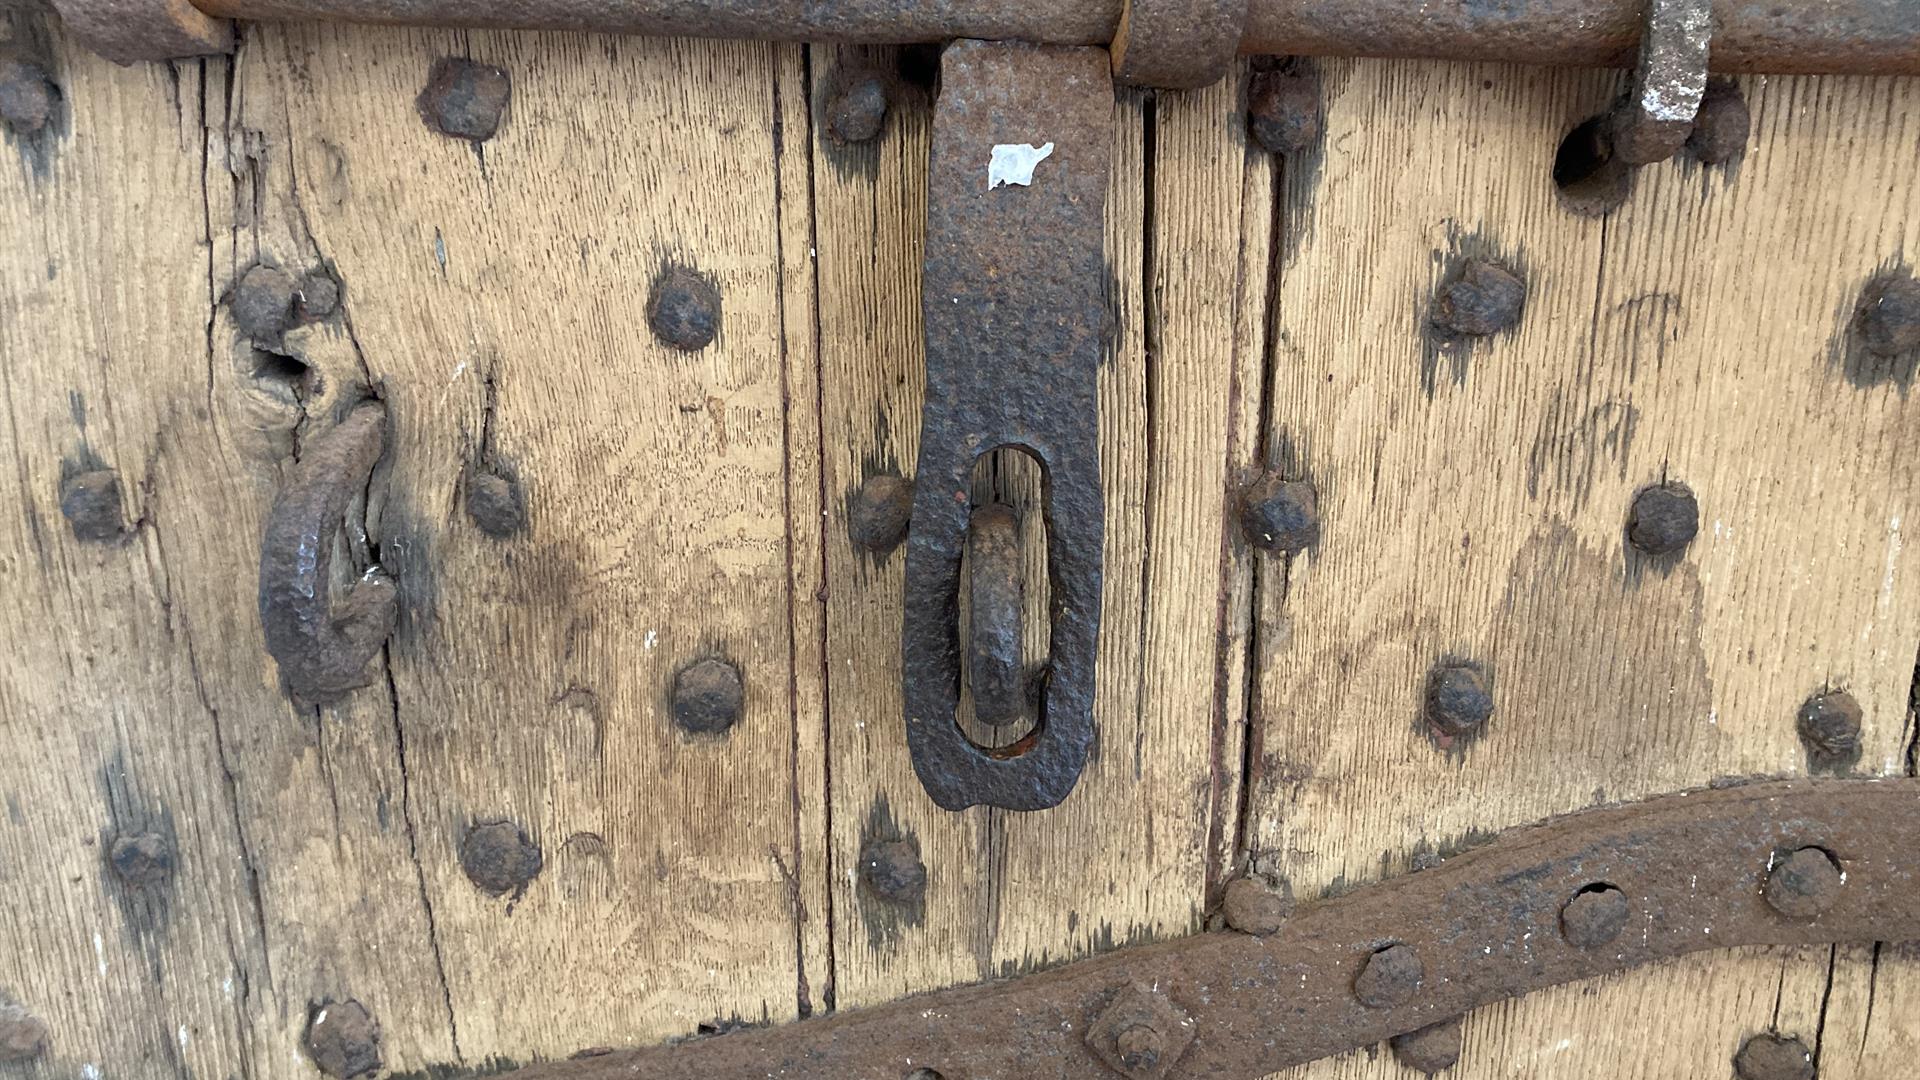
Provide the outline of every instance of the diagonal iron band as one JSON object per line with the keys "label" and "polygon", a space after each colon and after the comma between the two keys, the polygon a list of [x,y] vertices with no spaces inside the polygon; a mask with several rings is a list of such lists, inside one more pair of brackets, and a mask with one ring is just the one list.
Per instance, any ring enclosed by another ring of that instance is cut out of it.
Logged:
{"label": "diagonal iron band", "polygon": [[[916,772],[934,801],[948,810],[983,804],[1019,811],[1058,805],[1075,787],[1091,743],[1104,521],[1099,469],[1097,375],[1105,344],[1104,210],[1112,142],[1113,91],[1107,51],[962,40],[944,53],[930,160],[923,288],[927,382],[906,565],[903,672],[907,738]],[[1033,732],[1006,747],[987,749],[972,742],[956,723],[961,676],[958,609],[961,563],[971,520],[970,491],[975,465],[986,453],[1014,447],[1033,457],[1043,471],[1051,624],[1049,676]]]}
{"label": "diagonal iron band", "polygon": [[1218,933],[1134,948],[1008,981],[919,995],[882,1007],[787,1026],[526,1068],[512,1080],[747,1080],[898,1080],[924,1068],[947,1080],[1043,1076],[1060,1080],[1112,1079],[1110,1061],[1135,1061],[1134,1080],[1172,1077],[1247,1078],[1361,1047],[1533,991],[1709,949],[1753,945],[1920,940],[1920,779],[1762,781],[1583,812],[1511,832],[1429,869],[1303,907],[1271,937]]}
{"label": "diagonal iron band", "polygon": [[369,683],[368,665],[392,632],[397,617],[397,593],[393,580],[377,569],[355,583],[337,608],[330,597],[333,544],[353,497],[363,489],[384,448],[387,419],[385,406],[370,401],[355,407],[340,423],[313,439],[274,502],[261,541],[258,602],[266,644],[294,697],[312,703],[324,703]]}
{"label": "diagonal iron band", "polygon": [[[1241,4],[1217,0],[807,0],[193,0],[54,0],[66,20],[114,60],[161,59],[225,49],[226,34],[208,28],[206,19],[319,20],[459,27],[564,30],[749,39],[880,44],[935,43],[967,38],[1106,47],[1120,43],[1121,72],[1156,85],[1193,85],[1219,76],[1222,57],[1240,54],[1327,55],[1506,61],[1577,66],[1629,66],[1641,35],[1645,0],[1503,0],[1499,3],[1436,3],[1426,0],[1245,0],[1243,27],[1222,31],[1220,17],[1239,17]],[[1712,70],[1724,72],[1920,74],[1920,0],[1713,0]],[[1123,17],[1139,27],[1123,37]]]}

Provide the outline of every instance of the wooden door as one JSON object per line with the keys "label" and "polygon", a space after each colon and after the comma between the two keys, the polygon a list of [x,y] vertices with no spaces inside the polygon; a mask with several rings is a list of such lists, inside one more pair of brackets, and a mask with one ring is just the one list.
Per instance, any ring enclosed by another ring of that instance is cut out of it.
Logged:
{"label": "wooden door", "polygon": [[[1325,129],[1311,150],[1277,159],[1246,139],[1247,64],[1207,91],[1117,94],[1107,250],[1116,333],[1100,379],[1107,524],[1096,753],[1072,799],[1043,814],[937,810],[914,781],[899,720],[902,560],[849,542],[849,504],[871,476],[913,473],[923,372],[918,293],[934,66],[923,51],[294,25],[245,26],[233,57],[119,68],[89,55],[35,15],[7,15],[9,45],[57,87],[45,126],[9,128],[0,185],[0,414],[14,514],[0,515],[0,731],[0,982],[12,1035],[46,1034],[20,1076],[304,1079],[318,1074],[309,1028],[365,1016],[383,1076],[443,1078],[747,1024],[778,1024],[1207,929],[1223,885],[1256,859],[1306,900],[1392,877],[1470,837],[1577,809],[1740,777],[1808,772],[1795,714],[1813,694],[1844,688],[1864,713],[1856,776],[1914,775],[1920,576],[1904,534],[1920,501],[1913,365],[1863,363],[1851,323],[1863,292],[1920,253],[1920,81],[1745,77],[1753,136],[1731,166],[1682,159],[1640,171],[1628,200],[1602,217],[1571,212],[1552,179],[1560,139],[1613,99],[1618,74],[1445,63],[1318,61]],[[1769,1029],[1803,1038],[1826,1078],[1904,1076],[1920,1049],[1920,952],[1883,946],[1729,951],[1533,996],[1469,1016],[1458,1077],[1725,1076],[1742,1039]],[[369,686],[326,708],[290,703],[264,651],[253,592],[262,520],[301,449],[369,394],[384,400],[394,426],[348,551],[394,573],[402,615]],[[1474,256],[1512,267],[1528,286],[1521,324],[1476,344],[1434,339],[1434,292]],[[1240,490],[1267,468],[1315,483],[1323,537],[1291,559],[1254,550],[1239,530]],[[455,138],[423,122],[421,92],[444,57],[501,68],[512,96],[490,138]],[[1627,556],[1621,533],[1635,491],[1669,479],[1698,494],[1702,529],[1682,558],[1655,566]],[[1418,719],[1428,671],[1455,658],[1491,675],[1495,716],[1472,744],[1437,746]],[[648,327],[649,292],[675,270],[718,291],[718,336],[687,352]],[[670,716],[675,676],[704,659],[739,672],[743,707],[724,733],[688,732]],[[878,139],[844,144],[827,134],[835,95],[861,75],[879,76],[891,105]],[[879,842],[901,842],[926,871],[919,898],[879,897],[860,870]],[[294,300],[263,328],[243,294],[253,269],[280,272]],[[1300,1077],[1410,1076],[1383,1051],[1302,1067]],[[1009,464],[990,484],[1030,504],[1036,479]],[[524,510],[524,520],[474,512],[482,488]]]}

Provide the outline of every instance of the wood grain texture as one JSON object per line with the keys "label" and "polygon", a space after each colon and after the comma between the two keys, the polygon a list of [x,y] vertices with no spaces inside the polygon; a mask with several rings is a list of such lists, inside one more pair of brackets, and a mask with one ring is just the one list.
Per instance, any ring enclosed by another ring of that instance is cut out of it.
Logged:
{"label": "wood grain texture", "polygon": [[[1904,542],[1919,480],[1902,455],[1920,436],[1911,383],[1861,367],[1841,331],[1864,282],[1920,252],[1920,86],[1889,80],[1746,80],[1755,135],[1732,170],[1658,165],[1606,220],[1567,214],[1548,177],[1558,137],[1612,99],[1618,76],[1471,65],[1324,62],[1327,132],[1319,149],[1283,163],[1244,145],[1245,69],[1205,92],[1117,95],[1106,245],[1114,339],[1101,373],[1101,452],[1108,513],[1095,760],[1065,806],[1035,815],[935,810],[909,767],[900,710],[901,557],[855,549],[847,505],[868,476],[914,471],[923,376],[919,282],[932,102],[927,52],[524,34],[247,26],[234,58],[117,69],[27,17],[2,16],[8,46],[44,60],[64,94],[50,135],[6,138],[0,186],[0,432],[16,514],[0,522],[0,722],[17,752],[0,765],[0,992],[49,1022],[52,1048],[24,1077],[316,1077],[300,1043],[318,1006],[358,1000],[378,1018],[387,1073],[412,1080],[855,1007],[1200,929],[1225,880],[1262,855],[1306,898],[1401,873],[1482,831],[1734,775],[1804,771],[1792,715],[1815,689],[1843,685],[1867,707],[1862,775],[1912,770],[1920,588]],[[1806,1038],[1827,1078],[1900,1077],[1913,1059],[1920,967],[1911,947],[1866,946],[1709,956],[1540,995],[1469,1017],[1461,1076],[1721,1076],[1743,1037],[1768,1028]],[[340,583],[376,560],[403,583],[402,624],[364,691],[321,711],[287,703],[261,645],[252,574],[265,510],[307,441],[368,394],[389,406],[394,444],[337,545]],[[1462,350],[1424,337],[1433,290],[1465,255],[1509,261],[1532,290],[1520,330]],[[1291,561],[1252,553],[1237,531],[1237,492],[1264,467],[1312,478],[1327,522],[1321,546]],[[430,131],[414,102],[440,56],[500,65],[513,81],[504,125],[480,145]],[[339,280],[340,312],[253,343],[232,314],[236,282],[257,263]],[[1442,655],[1489,665],[1498,709],[1483,739],[1441,751],[1419,729],[1421,681]],[[1703,535],[1670,567],[1627,559],[1620,534],[1632,492],[1666,475],[1701,493]],[[648,289],[667,263],[706,275],[724,298],[718,341],[692,354],[665,348],[645,325]],[[674,672],[705,655],[731,659],[745,676],[745,715],[725,738],[679,733],[666,713]],[[523,828],[544,862],[524,891],[489,896],[462,873],[459,845],[476,823]],[[58,508],[64,478],[100,466],[119,471],[125,537],[79,541]],[[876,838],[916,844],[929,876],[922,904],[890,904],[861,881],[861,855]],[[872,73],[892,103],[879,139],[840,145],[825,132],[837,89]],[[113,840],[147,831],[173,844],[170,885],[132,888],[109,868]],[[529,523],[504,539],[477,529],[468,499],[489,472],[519,484]],[[1010,454],[980,474],[976,494],[1034,509],[1039,477]],[[1314,1077],[1408,1076],[1381,1047],[1296,1071]],[[1044,659],[1044,596],[1028,587],[1028,661]],[[1028,582],[1041,576],[1040,529],[1025,530]]]}
{"label": "wood grain texture", "polygon": [[[20,667],[43,681],[7,681],[9,723],[61,726],[84,741],[47,747],[58,769],[8,772],[26,922],[3,979],[55,1028],[47,1076],[93,1065],[111,1075],[312,1075],[299,1046],[313,1008],[359,1000],[381,1024],[383,1061],[393,1070],[488,1065],[687,1034],[708,1023],[788,1021],[814,1007],[826,962],[822,743],[802,719],[819,716],[818,492],[805,149],[783,148],[783,125],[806,125],[802,50],[769,46],[277,27],[251,32],[233,61],[121,70],[63,51],[72,122],[48,150],[48,170],[12,176],[5,211],[41,249],[9,255],[9,348],[15,433],[25,519],[6,611],[25,619],[93,572],[36,565],[63,556],[59,461],[95,457],[121,469],[138,532],[110,548],[72,552],[126,579],[86,600]],[[288,707],[261,650],[253,603],[253,547],[281,471],[304,440],[368,394],[387,402],[395,432],[352,554],[382,562],[403,584],[403,618],[375,685],[322,712]],[[414,107],[431,61],[466,54],[510,71],[515,95],[499,134],[479,146],[429,131]],[[343,311],[260,348],[234,326],[229,291],[253,264],[329,272],[343,284]],[[711,277],[725,297],[720,340],[698,353],[676,353],[654,339],[642,310],[652,277],[671,261]],[[745,713],[725,738],[679,733],[665,707],[675,671],[708,654],[732,659],[745,677]],[[157,915],[103,881],[100,846],[129,823],[179,835],[182,871]],[[462,873],[460,843],[475,823],[515,823],[542,849],[544,868],[518,895],[488,896]],[[482,535],[465,504],[479,472],[509,475],[524,489],[530,524],[507,540]],[[81,995],[98,967],[122,992]]]}
{"label": "wood grain texture", "polygon": [[[1288,567],[1285,589],[1263,589],[1250,843],[1309,897],[1406,872],[1477,835],[1581,807],[1702,784],[1718,777],[1802,772],[1810,766],[1793,727],[1800,702],[1830,685],[1851,690],[1867,711],[1861,774],[1904,772],[1920,586],[1901,549],[1918,490],[1899,450],[1920,432],[1920,413],[1899,381],[1848,377],[1845,328],[1865,281],[1914,248],[1920,190],[1911,172],[1917,90],[1897,82],[1780,79],[1747,84],[1756,130],[1745,159],[1725,173],[1682,161],[1642,171],[1630,201],[1602,220],[1568,213],[1549,179],[1557,140],[1607,100],[1611,76],[1472,66],[1326,63],[1327,131],[1322,153],[1288,168],[1269,440],[1320,489],[1325,540]],[[1648,1052],[1634,1022],[1566,1010],[1591,988],[1548,995],[1470,1018],[1461,1076],[1521,1076],[1549,1057],[1558,1073],[1646,1069],[1645,1075],[1721,1075],[1740,1038],[1823,996],[1828,964],[1819,957],[1738,954],[1634,975],[1625,1010],[1685,1014],[1697,1035]],[[1431,297],[1464,257],[1502,261],[1528,281],[1525,316],[1516,331],[1472,344],[1436,344],[1429,325]],[[1662,565],[1625,549],[1625,514],[1637,488],[1670,478],[1689,484],[1701,499],[1701,535],[1681,557]],[[1421,703],[1428,669],[1447,658],[1481,663],[1493,677],[1495,714],[1479,737],[1443,745],[1425,730]],[[1388,1075],[1398,1068],[1388,1056],[1304,1068],[1299,1075]],[[1802,1014],[1795,1026],[1815,1043],[1819,1017]]]}

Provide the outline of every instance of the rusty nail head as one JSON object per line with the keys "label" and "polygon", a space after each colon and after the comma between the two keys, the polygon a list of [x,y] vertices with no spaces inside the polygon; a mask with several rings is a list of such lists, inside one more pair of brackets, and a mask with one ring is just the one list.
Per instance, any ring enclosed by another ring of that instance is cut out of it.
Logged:
{"label": "rusty nail head", "polygon": [[49,1031],[45,1022],[17,1003],[0,1003],[0,1062],[24,1062],[40,1056],[45,1050],[49,1041]]}
{"label": "rusty nail head", "polygon": [[318,321],[329,317],[337,311],[340,303],[341,285],[326,268],[317,268],[310,271],[301,278],[296,289],[294,298],[296,315],[302,321],[309,322]]}
{"label": "rusty nail head", "polygon": [[1561,929],[1566,940],[1577,948],[1590,949],[1604,946],[1617,938],[1625,926],[1630,914],[1630,906],[1624,893],[1610,884],[1601,883],[1584,887],[1564,905],[1560,914]]}
{"label": "rusty nail head", "polygon": [[1494,706],[1489,676],[1479,667],[1471,663],[1453,662],[1438,665],[1430,672],[1424,698],[1424,714],[1430,727],[1440,736],[1455,737],[1475,733],[1490,719]]}
{"label": "rusty nail head", "polygon": [[1288,155],[1299,153],[1317,142],[1322,131],[1320,80],[1296,61],[1287,61],[1271,70],[1256,72],[1249,87],[1248,129],[1257,144],[1270,153]]}
{"label": "rusty nail head", "polygon": [[1920,349],[1920,280],[1910,276],[1900,276],[1877,282],[1864,295],[1858,318],[1858,328],[1863,344],[1867,350],[1881,356],[1894,356]]}
{"label": "rusty nail head", "polygon": [[322,1072],[339,1080],[345,1080],[380,1070],[382,1063],[379,1044],[381,1037],[379,1024],[359,1001],[340,1002],[323,1002],[311,1014],[305,1040],[308,1053]]}
{"label": "rusty nail head", "polygon": [[1751,112],[1738,85],[1729,81],[1717,80],[1708,84],[1686,146],[1695,158],[1704,164],[1717,165],[1728,163],[1744,152],[1751,132]]}
{"label": "rusty nail head", "polygon": [[135,835],[124,835],[116,838],[109,850],[109,861],[117,876],[130,885],[141,887],[162,885],[171,877],[174,869],[174,856],[171,845],[163,835],[149,832]]}
{"label": "rusty nail head", "polygon": [[471,882],[483,891],[495,896],[511,894],[516,900],[543,867],[543,852],[518,825],[503,819],[474,825],[467,833],[460,846],[459,858],[462,869]]}
{"label": "rusty nail head", "polygon": [[244,273],[235,287],[230,302],[230,308],[235,324],[247,338],[256,343],[274,343],[279,341],[292,322],[295,299],[298,287],[290,275],[279,268],[265,265],[255,265]]}
{"label": "rusty nail head", "polygon": [[1754,1035],[1743,1043],[1733,1060],[1736,1075],[1742,1080],[1814,1080],[1816,1073],[1811,1054],[1805,1044],[1797,1037],[1769,1034]]}
{"label": "rusty nail head", "polygon": [[1294,898],[1289,884],[1272,885],[1256,877],[1242,877],[1227,883],[1220,908],[1226,924],[1234,930],[1258,936],[1265,936],[1277,932],[1293,912]]}
{"label": "rusty nail head", "polygon": [[1370,1008],[1390,1008],[1405,1004],[1411,1000],[1424,978],[1424,965],[1413,948],[1403,943],[1396,943],[1371,952],[1353,983],[1354,996],[1361,1004]]}
{"label": "rusty nail head", "polygon": [[1433,320],[1438,329],[1453,335],[1472,337],[1489,336],[1509,329],[1518,322],[1524,310],[1526,291],[1525,283],[1511,270],[1485,259],[1475,258],[1466,261],[1452,279],[1443,284],[1434,301]]}
{"label": "rusty nail head", "polygon": [[910,481],[894,474],[878,474],[866,479],[851,501],[848,519],[849,534],[854,544],[873,552],[883,554],[896,548],[905,538],[909,528],[914,488]]}
{"label": "rusty nail head", "polygon": [[485,470],[474,473],[469,483],[467,495],[467,510],[470,518],[483,534],[496,539],[504,539],[521,531],[526,525],[527,517],[522,490],[516,481],[495,471]]}
{"label": "rusty nail head", "polygon": [[743,702],[743,682],[738,669],[730,662],[716,658],[706,658],[697,661],[679,671],[675,676],[670,705],[670,712],[676,724],[687,732],[704,735],[725,734],[739,720]]}
{"label": "rusty nail head", "polygon": [[459,57],[441,57],[432,63],[427,84],[417,99],[417,109],[428,126],[437,132],[477,143],[491,138],[497,131],[511,95],[510,75],[502,68]]}
{"label": "rusty nail head", "polygon": [[1639,550],[1649,555],[1669,555],[1683,550],[1698,534],[1699,510],[1696,496],[1686,485],[1675,482],[1667,482],[1645,488],[1636,494],[1630,510],[1627,529],[1629,541]]}
{"label": "rusty nail head", "polygon": [[76,474],[63,481],[60,492],[60,509],[78,540],[95,542],[109,542],[119,539],[125,532],[121,504],[121,488],[117,473],[109,469],[95,469]]}
{"label": "rusty nail head", "polygon": [[1130,1072],[1135,1072],[1152,1069],[1158,1065],[1164,1049],[1164,1041],[1160,1033],[1150,1025],[1141,1023],[1131,1026],[1120,1032],[1116,1041],[1116,1047],[1123,1066]]}
{"label": "rusty nail head", "polygon": [[889,106],[886,87],[878,77],[867,76],[850,80],[834,97],[828,106],[827,131],[832,140],[842,143],[857,143],[869,141],[878,136],[884,128]]}
{"label": "rusty nail head", "polygon": [[38,65],[18,58],[0,57],[0,124],[16,134],[27,136],[37,134],[52,120],[59,101],[59,91],[46,71]]}
{"label": "rusty nail head", "polygon": [[1317,488],[1306,480],[1288,480],[1279,472],[1269,472],[1252,484],[1242,496],[1241,524],[1248,541],[1258,548],[1294,555],[1318,544],[1321,534],[1321,522],[1318,506]]}
{"label": "rusty nail head", "polygon": [[1131,1080],[1163,1080],[1195,1037],[1191,1017],[1162,993],[1132,983],[1119,991],[1086,1030],[1087,1044],[1108,1067]]}
{"label": "rusty nail head", "polygon": [[905,839],[874,841],[862,851],[860,858],[860,876],[863,883],[877,898],[898,904],[916,904],[924,898],[927,881],[926,869],[915,844]]}
{"label": "rusty nail head", "polygon": [[646,310],[649,324],[658,338],[667,345],[683,351],[696,351],[709,345],[716,337],[721,323],[721,297],[716,287],[703,276],[683,267],[669,266],[657,276],[652,286]]}
{"label": "rusty nail head", "polygon": [[1837,900],[1845,879],[1844,873],[1830,853],[1818,847],[1803,847],[1782,858],[1777,858],[1766,879],[1763,892],[1769,904],[1781,914],[1793,919],[1811,919],[1825,911]]}
{"label": "rusty nail head", "polygon": [[1863,712],[1856,699],[1845,690],[1832,690],[1812,697],[1802,705],[1797,718],[1797,731],[1812,756],[1822,759],[1846,758],[1860,750]]}
{"label": "rusty nail head", "polygon": [[1446,1070],[1458,1062],[1463,1049],[1463,1017],[1457,1017],[1425,1026],[1414,1031],[1394,1036],[1390,1039],[1390,1045],[1396,1059],[1405,1067],[1430,1075]]}

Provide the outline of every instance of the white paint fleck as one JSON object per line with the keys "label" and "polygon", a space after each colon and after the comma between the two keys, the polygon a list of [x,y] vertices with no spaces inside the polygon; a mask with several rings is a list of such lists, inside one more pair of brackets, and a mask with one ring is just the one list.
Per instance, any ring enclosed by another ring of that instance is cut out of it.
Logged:
{"label": "white paint fleck", "polygon": [[103,1075],[99,1065],[89,1062],[81,1065],[80,1074],[82,1080],[101,1080]]}
{"label": "white paint fleck", "polygon": [[649,629],[646,633],[643,643],[643,649],[648,650],[652,650],[655,646],[657,642],[657,631]]}
{"label": "white paint fleck", "polygon": [[467,360],[462,360],[454,368],[449,381],[455,381],[464,374],[468,366]]}
{"label": "white paint fleck", "polygon": [[104,942],[100,933],[96,932],[92,936],[92,942],[97,961],[98,972],[101,977],[105,977],[109,971],[104,951]]}
{"label": "white paint fleck", "polygon": [[229,975],[223,982],[221,988],[223,994],[228,1000],[232,1000],[234,993],[234,979]]}
{"label": "white paint fleck", "polygon": [[992,147],[988,171],[988,189],[992,190],[1003,184],[1009,185],[1030,186],[1036,166],[1054,153],[1055,143],[1048,142],[1039,147],[1023,144],[998,144]]}
{"label": "white paint fleck", "polygon": [[179,1046],[184,1053],[187,1050],[190,1040],[189,1028],[183,1024],[177,1028],[177,1038]]}

